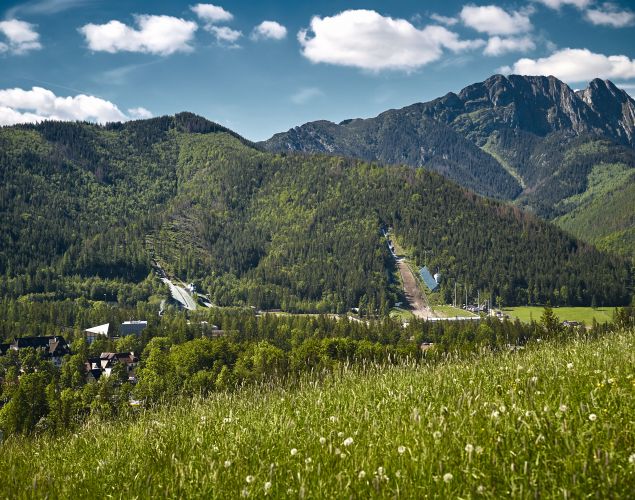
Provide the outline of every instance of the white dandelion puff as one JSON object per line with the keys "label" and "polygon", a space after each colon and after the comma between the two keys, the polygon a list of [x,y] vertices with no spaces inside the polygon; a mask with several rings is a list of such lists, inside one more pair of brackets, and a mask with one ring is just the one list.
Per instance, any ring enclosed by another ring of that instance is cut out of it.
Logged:
{"label": "white dandelion puff", "polygon": [[635,453],[634,453],[630,455],[628,460],[629,460],[630,465],[631,464],[635,464]]}
{"label": "white dandelion puff", "polygon": [[399,446],[397,450],[399,454],[401,454],[405,453],[406,449],[406,447],[404,446]]}
{"label": "white dandelion puff", "polygon": [[295,448],[293,448],[290,450],[290,454],[293,456],[295,456],[298,452],[299,451]]}
{"label": "white dandelion puff", "polygon": [[444,474],[443,479],[445,483],[449,483],[453,479],[453,475],[452,474],[448,472],[449,473]]}
{"label": "white dandelion puff", "polygon": [[440,439],[442,435],[443,434],[439,431],[434,431],[433,434],[433,438],[436,440]]}
{"label": "white dandelion puff", "polygon": [[267,492],[271,489],[272,485],[272,483],[268,481],[264,483],[264,488],[265,492]]}
{"label": "white dandelion puff", "polygon": [[319,440],[320,444],[322,445],[326,444],[326,438],[324,437],[320,437]]}
{"label": "white dandelion puff", "polygon": [[568,410],[568,406],[564,404],[561,404],[559,407],[559,411],[564,413],[565,412]]}
{"label": "white dandelion puff", "polygon": [[229,468],[231,465],[231,461],[227,460],[224,463],[224,467],[227,468]]}
{"label": "white dandelion puff", "polygon": [[465,451],[469,454],[471,454],[474,450],[474,446],[472,444],[468,443],[465,447]]}
{"label": "white dandelion puff", "polygon": [[597,415],[593,413],[590,413],[588,417],[590,421],[596,421],[597,419]]}
{"label": "white dandelion puff", "polygon": [[249,484],[253,483],[255,480],[254,476],[250,475],[247,475],[245,481]]}
{"label": "white dandelion puff", "polygon": [[366,472],[364,470],[360,470],[358,474],[358,478],[359,480],[363,480],[366,476]]}
{"label": "white dandelion puff", "polygon": [[573,369],[574,365],[572,362],[568,362],[570,363],[567,363],[567,369]]}
{"label": "white dandelion puff", "polygon": [[352,437],[348,437],[343,441],[343,445],[347,447],[353,444],[353,439]]}

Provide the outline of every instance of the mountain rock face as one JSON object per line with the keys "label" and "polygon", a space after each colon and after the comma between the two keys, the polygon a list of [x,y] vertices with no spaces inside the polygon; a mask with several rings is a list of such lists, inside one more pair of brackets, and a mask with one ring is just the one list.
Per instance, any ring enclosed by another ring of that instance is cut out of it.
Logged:
{"label": "mountain rock face", "polygon": [[[326,121],[311,122],[276,135],[260,144],[266,149],[276,152],[314,152],[357,157],[386,164],[402,164],[434,170],[454,181],[483,195],[513,201],[547,219],[562,217],[577,207],[575,200],[589,190],[594,170],[603,172],[602,185],[623,189],[611,176],[613,172],[635,169],[635,101],[610,81],[594,79],[585,90],[576,91],[552,76],[495,75],[482,82],[473,84],[456,93],[451,92],[430,102],[414,104],[398,110],[389,110],[373,118],[346,120],[338,124]],[[635,177],[620,175],[619,182],[630,184]],[[620,229],[635,232],[635,224],[629,222]],[[616,169],[601,168],[608,164],[621,166]]]}

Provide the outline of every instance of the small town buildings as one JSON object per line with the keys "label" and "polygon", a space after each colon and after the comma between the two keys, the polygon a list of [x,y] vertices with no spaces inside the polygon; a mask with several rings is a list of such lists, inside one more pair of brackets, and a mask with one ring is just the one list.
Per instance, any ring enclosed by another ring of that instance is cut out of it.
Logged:
{"label": "small town buildings", "polygon": [[10,343],[10,349],[18,351],[27,348],[33,348],[40,351],[43,351],[44,357],[53,362],[56,366],[60,367],[62,364],[63,357],[71,353],[70,348],[63,337],[59,336],[45,336],[41,337],[17,337],[11,345]]}
{"label": "small town buildings", "polygon": [[112,375],[113,371],[117,365],[123,365],[130,382],[136,382],[136,378],[135,371],[139,363],[139,357],[133,352],[122,352],[120,353],[104,352],[97,358],[90,358],[85,362],[84,366],[87,382],[94,382],[98,380],[102,377],[108,377]]}
{"label": "small town buildings", "polygon": [[90,346],[96,339],[100,338],[104,338],[109,339],[110,322],[105,324],[89,328],[84,330],[86,341]]}
{"label": "small town buildings", "polygon": [[121,324],[120,329],[120,336],[122,337],[126,336],[133,335],[139,336],[143,330],[147,327],[147,321],[141,320],[135,321],[126,321]]}

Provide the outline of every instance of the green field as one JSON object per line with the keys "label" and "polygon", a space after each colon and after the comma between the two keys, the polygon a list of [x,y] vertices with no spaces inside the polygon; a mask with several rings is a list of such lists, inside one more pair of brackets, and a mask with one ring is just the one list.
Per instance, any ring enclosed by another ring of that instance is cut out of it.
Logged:
{"label": "green field", "polygon": [[448,305],[438,305],[433,307],[434,312],[439,313],[446,317],[476,316],[474,313],[458,308]]}
{"label": "green field", "polygon": [[[614,308],[612,307],[606,307],[594,309],[590,307],[554,307],[553,311],[561,321],[566,321],[564,320],[583,322],[588,326],[592,324],[594,318],[599,323],[604,323],[612,321]],[[525,306],[521,307],[505,308],[502,310],[513,319],[517,318],[521,321],[528,322],[532,320],[539,321],[543,313],[544,308],[541,306]]]}
{"label": "green field", "polygon": [[403,321],[409,321],[414,319],[415,317],[413,313],[411,311],[404,309],[396,307],[393,307],[390,312],[390,317],[393,318],[398,318],[402,320]]}
{"label": "green field", "polygon": [[635,489],[635,333],[612,334],[601,340],[579,340],[560,346],[548,343],[529,346],[519,353],[482,354],[469,360],[447,358],[437,365],[369,366],[363,374],[345,367],[330,374],[314,374],[287,388],[270,385],[247,388],[234,394],[217,393],[204,400],[186,401],[173,407],[139,413],[135,419],[112,424],[89,419],[79,430],[55,437],[9,438],[0,447],[0,498],[238,498],[242,496],[286,498],[536,498],[583,498],[599,494],[604,498],[629,498]]}

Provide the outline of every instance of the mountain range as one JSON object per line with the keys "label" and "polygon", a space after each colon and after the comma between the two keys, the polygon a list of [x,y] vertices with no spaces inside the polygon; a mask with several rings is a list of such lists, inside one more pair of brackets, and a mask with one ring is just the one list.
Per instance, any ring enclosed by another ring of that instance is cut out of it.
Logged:
{"label": "mountain range", "polygon": [[320,153],[347,156],[388,164],[402,164],[430,169],[482,195],[512,202],[607,250],[633,256],[635,245],[635,101],[610,81],[595,79],[583,90],[574,90],[554,77],[494,75],[486,80],[431,101],[384,112],[374,118],[346,120],[338,124],[326,121],[311,122],[274,136],[259,144],[269,151],[284,152]]}
{"label": "mountain range", "polygon": [[[484,198],[428,169],[385,165],[323,154],[284,155],[269,153],[227,129],[188,112],[170,116],[101,126],[87,123],[53,122],[0,128],[0,296],[42,301],[82,298],[114,300],[132,305],[161,289],[161,283],[152,274],[151,261],[156,260],[170,275],[196,283],[218,306],[246,305],[300,312],[343,312],[352,307],[383,314],[401,297],[394,262],[381,230],[392,227],[393,235],[419,265],[425,264],[442,273],[441,296],[451,302],[455,284],[475,298],[479,291],[502,304],[546,303],[576,305],[628,303],[631,268],[625,259],[599,251],[536,216],[501,201]],[[497,163],[469,140],[454,133],[474,155],[474,169],[481,168],[477,157],[489,158],[493,169]],[[513,187],[515,179],[502,170],[498,177]]]}

